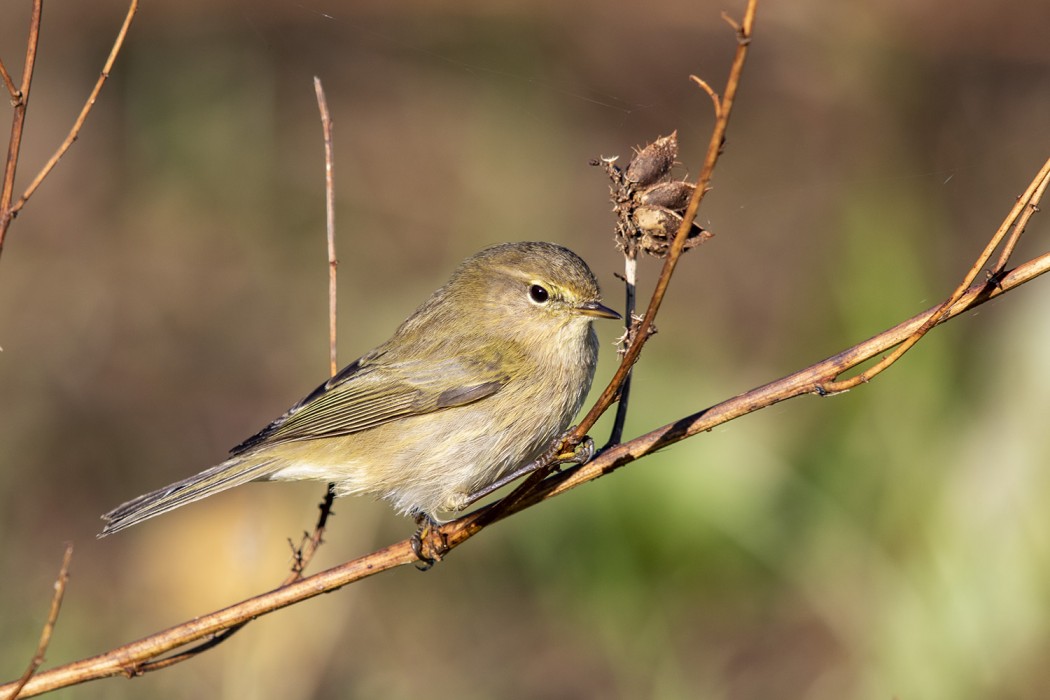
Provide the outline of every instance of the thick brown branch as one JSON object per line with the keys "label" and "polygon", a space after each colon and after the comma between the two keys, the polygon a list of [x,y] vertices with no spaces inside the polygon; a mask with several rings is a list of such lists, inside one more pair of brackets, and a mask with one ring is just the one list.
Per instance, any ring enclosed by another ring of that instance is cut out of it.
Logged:
{"label": "thick brown branch", "polygon": [[[329,516],[333,513],[331,509],[335,497],[334,484],[329,484],[324,498],[319,505],[320,513],[317,523],[312,534],[304,534],[303,540],[298,546],[292,545],[293,553],[293,562],[291,571],[280,586],[284,587],[303,578],[303,573],[322,543]],[[252,619],[246,619],[212,636],[206,641],[168,656],[139,664],[127,673],[134,675],[139,675],[169,667],[188,660],[223,643],[249,623]]]}
{"label": "thick brown branch", "polygon": [[[132,677],[145,662],[192,642],[215,635],[254,618],[326,592],[330,592],[348,584],[394,567],[418,561],[409,541],[405,540],[352,561],[218,611],[192,620],[102,654],[38,674],[27,683],[20,697],[29,697],[90,680],[120,675]],[[0,693],[9,691],[13,684],[0,686]]]}
{"label": "thick brown branch", "polygon": [[[444,526],[442,534],[446,550],[453,548],[494,522],[612,472],[657,450],[781,401],[807,394],[825,395],[821,387],[826,380],[862,363],[902,342],[939,310],[937,305],[871,338],[811,366],[666,425],[603,452],[585,465],[550,477],[534,492],[523,497],[510,508],[499,510],[490,505]],[[1002,277],[998,285],[991,281],[970,287],[937,323],[943,323],[1050,271],[1050,252],[1017,267]]]}
{"label": "thick brown branch", "polygon": [[[770,405],[808,393],[822,394],[822,383],[907,339],[941,307],[936,306],[890,329],[807,368],[666,425],[601,453],[584,466],[549,477],[538,489],[508,506],[491,504],[432,531],[425,542],[427,553],[440,557],[496,521],[607,474],[654,451]],[[276,590],[182,624],[111,651],[38,674],[27,683],[22,696],[27,697],[95,679],[118,675],[133,675],[150,660],[192,642],[215,635],[254,618],[392,568],[418,561],[408,538],[367,555]],[[1002,295],[1050,270],[1050,252],[1023,264],[997,279],[970,287],[937,323],[942,323],[985,302]],[[0,693],[9,692],[14,684],[0,686]]]}

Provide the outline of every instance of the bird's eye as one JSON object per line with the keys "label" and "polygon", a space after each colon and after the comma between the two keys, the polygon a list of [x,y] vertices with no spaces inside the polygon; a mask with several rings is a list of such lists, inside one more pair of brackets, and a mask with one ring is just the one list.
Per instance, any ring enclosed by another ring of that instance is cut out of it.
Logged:
{"label": "bird's eye", "polygon": [[532,284],[529,288],[529,297],[534,303],[541,304],[545,304],[548,300],[550,295],[547,289],[538,284]]}

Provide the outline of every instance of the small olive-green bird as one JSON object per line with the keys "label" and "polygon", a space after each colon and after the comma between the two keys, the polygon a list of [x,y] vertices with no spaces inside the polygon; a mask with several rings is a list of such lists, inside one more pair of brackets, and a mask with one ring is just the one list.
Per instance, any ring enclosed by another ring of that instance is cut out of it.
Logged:
{"label": "small olive-green bird", "polygon": [[336,495],[365,494],[388,500],[398,512],[437,519],[439,513],[457,511],[469,504],[471,496],[540,456],[567,428],[590,390],[599,348],[592,321],[597,318],[617,319],[620,315],[602,304],[598,282],[584,261],[572,251],[552,243],[524,242],[492,246],[462,261],[449,280],[405,320],[390,339],[340,371],[256,435],[232,449],[229,459],[199,474],[134,499],[105,514],[102,536],[246,482],[268,480],[315,480],[334,483]]}

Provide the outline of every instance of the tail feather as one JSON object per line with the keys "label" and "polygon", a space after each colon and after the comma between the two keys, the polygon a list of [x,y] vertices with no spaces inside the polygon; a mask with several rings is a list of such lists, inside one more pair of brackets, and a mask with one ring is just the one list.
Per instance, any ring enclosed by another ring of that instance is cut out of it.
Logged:
{"label": "tail feather", "polygon": [[261,458],[256,454],[235,457],[186,479],[149,493],[137,497],[121,505],[101,517],[107,522],[98,537],[103,537],[179,507],[242,484],[264,477],[275,470],[279,464],[279,460],[271,458]]}

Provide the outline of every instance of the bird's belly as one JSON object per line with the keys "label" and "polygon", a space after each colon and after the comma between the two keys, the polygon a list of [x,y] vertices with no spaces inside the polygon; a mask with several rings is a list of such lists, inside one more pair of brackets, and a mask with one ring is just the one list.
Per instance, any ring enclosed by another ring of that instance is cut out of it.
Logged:
{"label": "bird's belly", "polygon": [[425,415],[408,417],[365,431],[343,436],[280,443],[269,449],[284,465],[269,475],[269,480],[317,480],[335,482],[338,495],[367,494],[390,501],[397,510],[404,513],[424,512],[432,515],[457,508],[471,494],[538,456],[565,429],[577,406],[563,406],[551,401],[539,404],[548,407],[545,411],[521,411],[511,416],[494,416],[486,400]]}

